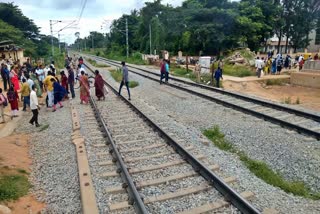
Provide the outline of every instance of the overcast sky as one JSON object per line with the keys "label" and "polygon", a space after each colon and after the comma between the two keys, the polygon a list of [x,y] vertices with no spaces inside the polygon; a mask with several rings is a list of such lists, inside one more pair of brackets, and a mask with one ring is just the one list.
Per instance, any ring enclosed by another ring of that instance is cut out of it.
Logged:
{"label": "overcast sky", "polygon": [[[76,0],[78,1],[70,0],[0,0],[0,2],[13,2],[18,5],[26,16],[34,20],[35,24],[39,27],[42,34],[50,35],[50,27],[49,20],[61,20],[64,22],[53,24],[53,30],[55,35],[57,38],[57,31],[63,28],[73,20],[78,20],[83,5],[86,0]],[[71,44],[75,39],[74,32],[80,32],[80,37],[84,37],[88,35],[90,31],[96,31],[104,33],[108,30],[106,26],[102,31],[101,26],[104,20],[112,20],[118,18],[123,14],[130,13],[131,10],[135,9],[139,9],[143,6],[145,2],[154,0],[87,0],[87,2],[77,29],[68,29],[61,31],[61,41],[65,41]],[[174,6],[182,5],[183,0],[163,0],[163,3],[168,3]]]}

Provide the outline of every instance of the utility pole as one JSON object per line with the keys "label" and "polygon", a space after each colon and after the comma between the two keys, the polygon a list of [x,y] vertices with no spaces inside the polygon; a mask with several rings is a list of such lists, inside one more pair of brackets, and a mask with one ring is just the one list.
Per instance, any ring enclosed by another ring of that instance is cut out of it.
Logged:
{"label": "utility pole", "polygon": [[126,17],[126,47],[127,51],[126,49],[127,59],[129,56],[129,51],[128,36],[128,21]]}
{"label": "utility pole", "polygon": [[152,40],[151,27],[151,23],[149,24],[149,28],[150,42],[150,55],[152,55]]}
{"label": "utility pole", "polygon": [[86,50],[86,39],[84,39],[85,47],[85,52]]}
{"label": "utility pole", "polygon": [[52,52],[52,60],[53,58],[54,52],[53,39],[53,35],[52,24],[52,20],[50,20],[50,24],[51,38]]}
{"label": "utility pole", "polygon": [[94,45],[93,34],[91,38],[92,38],[92,48],[94,51]]}
{"label": "utility pole", "polygon": [[60,39],[60,33],[58,33],[58,37],[59,49],[59,53],[61,53]]}

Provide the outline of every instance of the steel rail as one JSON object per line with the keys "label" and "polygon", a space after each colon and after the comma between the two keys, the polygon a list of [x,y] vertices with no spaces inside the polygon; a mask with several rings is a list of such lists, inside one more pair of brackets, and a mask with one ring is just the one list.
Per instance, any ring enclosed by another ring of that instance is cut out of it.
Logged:
{"label": "steel rail", "polygon": [[[283,111],[307,118],[315,121],[320,122],[320,116],[315,114],[291,108],[274,103],[250,97],[236,93],[229,91],[223,90],[213,87],[205,85],[187,81],[178,78],[172,77],[169,78],[173,80],[182,83],[189,85],[202,88],[211,91],[235,97],[239,99],[256,103],[267,107],[271,107],[278,110]],[[129,67],[140,70],[147,73],[160,77],[160,74],[141,68],[131,65],[126,65]],[[88,55],[99,59],[101,59],[100,60],[112,62],[117,64],[117,67],[120,63],[114,60],[107,59],[100,57],[92,55]]]}
{"label": "steel rail", "polygon": [[[260,212],[252,205],[245,199],[239,194],[235,191],[226,183],[207,167],[199,161],[196,157],[186,150],[177,142],[172,138],[156,124],[148,117],[135,106],[121,95],[118,96],[127,103],[132,110],[139,114],[146,122],[150,124],[153,129],[157,131],[176,152],[193,167],[195,171],[199,173],[225,197],[226,201],[228,201],[236,207],[243,213],[248,214],[259,214]],[[118,94],[118,92],[112,85],[105,81],[104,80],[105,85],[111,88],[114,93]],[[84,64],[92,73],[94,71],[90,67]]]}
{"label": "steel rail", "polygon": [[[217,103],[237,110],[271,122],[290,129],[295,130],[300,134],[304,134],[315,138],[320,141],[320,133],[315,131],[295,124],[276,118],[244,107],[213,97],[192,90],[187,88],[172,84],[168,84],[168,86],[176,88],[187,92],[203,98]],[[315,115],[289,108],[286,108],[290,110],[299,112],[301,117],[304,113],[308,115],[304,117],[314,120],[318,122],[318,117],[320,120],[320,116]],[[129,70],[131,72],[154,81],[160,81],[157,79],[155,79],[147,75],[135,71]],[[261,100],[252,99],[247,97],[249,102],[257,103]],[[177,79],[179,81],[188,84],[188,82],[183,80]],[[114,64],[119,67],[122,67],[118,63],[112,62]],[[268,107],[272,107],[273,103],[268,103]],[[193,83],[197,86],[204,86],[195,83]],[[158,75],[154,73],[149,71],[147,72],[156,75]],[[105,59],[101,58],[101,60],[110,61]],[[314,118],[310,118],[310,114]],[[140,70],[142,69],[136,68],[134,68]],[[223,91],[218,89],[217,89],[219,91]],[[281,106],[276,104],[275,104],[277,106]],[[265,106],[267,105],[261,104]],[[260,101],[263,102],[265,101]]]}
{"label": "steel rail", "polygon": [[101,124],[103,129],[106,133],[110,144],[111,144],[112,148],[110,148],[109,152],[113,154],[113,156],[117,159],[116,163],[118,167],[117,171],[125,182],[123,187],[127,187],[127,188],[129,195],[129,204],[133,205],[138,214],[147,214],[148,212],[138,191],[137,190],[133,180],[129,173],[125,164],[116,146],[105,122],[98,108],[96,103],[92,97],[90,97],[91,99],[91,104],[96,114],[97,119]]}

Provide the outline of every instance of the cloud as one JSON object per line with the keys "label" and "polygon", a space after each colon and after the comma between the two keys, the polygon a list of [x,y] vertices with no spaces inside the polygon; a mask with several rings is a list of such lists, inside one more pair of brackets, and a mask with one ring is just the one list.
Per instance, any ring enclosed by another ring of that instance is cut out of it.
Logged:
{"label": "cloud", "polygon": [[[53,24],[53,30],[56,37],[57,35],[57,31],[63,28],[68,24],[70,20],[78,20],[83,5],[85,0],[72,1],[70,0],[8,0],[6,1],[0,0],[0,2],[14,2],[22,11],[25,15],[34,21],[36,25],[40,27],[40,33],[50,35],[50,27],[49,20],[61,20],[64,22]],[[78,28],[66,29],[60,32],[61,38],[65,39],[68,43],[72,43],[75,39],[74,34],[76,31],[80,32],[80,37],[82,38],[88,35],[90,31],[106,32],[108,30],[106,29],[101,30],[101,26],[104,20],[112,20],[118,18],[123,14],[129,14],[134,9],[139,9],[143,7],[145,2],[151,2],[154,0],[112,0],[114,1],[106,0],[87,0]],[[174,6],[181,5],[183,0],[163,0],[163,4],[171,4]]]}

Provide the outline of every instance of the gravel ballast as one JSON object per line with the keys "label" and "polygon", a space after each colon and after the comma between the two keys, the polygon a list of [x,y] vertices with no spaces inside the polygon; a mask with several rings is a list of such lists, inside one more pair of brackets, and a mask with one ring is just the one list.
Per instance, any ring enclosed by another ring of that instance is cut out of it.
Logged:
{"label": "gravel ballast", "polygon": [[[80,194],[77,163],[75,149],[71,139],[72,128],[71,113],[69,106],[69,101],[63,102],[64,108],[59,109],[55,112],[51,112],[53,109],[47,109],[44,107],[40,110],[39,117],[39,122],[42,126],[38,128],[29,124],[29,121],[32,116],[31,112],[21,119],[20,125],[17,132],[26,132],[31,134],[30,147],[30,155],[32,158],[32,172],[30,178],[33,186],[32,191],[37,197],[38,200],[46,203],[46,207],[44,213],[81,213]],[[50,125],[46,130],[40,131],[45,125]]]}
{"label": "gravel ballast", "polygon": [[[243,164],[236,155],[225,152],[220,150],[210,143],[208,146],[200,142],[208,142],[201,133],[202,130],[210,128],[214,125],[218,125],[228,141],[247,154],[250,158],[263,161],[269,165],[273,170],[278,171],[287,179],[292,181],[297,180],[303,181],[306,185],[314,191],[320,192],[320,145],[318,141],[308,139],[304,136],[248,115],[224,107],[165,85],[160,85],[153,81],[138,76],[131,73],[129,79],[139,82],[139,86],[131,90],[132,97],[132,102],[138,106],[141,111],[150,113],[155,121],[163,123],[161,127],[166,128],[172,134],[176,135],[176,137],[184,139],[196,147],[213,162],[220,165],[224,175],[235,176],[240,184],[236,186],[239,192],[244,191],[253,191],[256,195],[253,202],[261,211],[265,208],[274,208],[282,213],[304,213],[320,213],[320,205],[319,201],[315,201],[295,196],[286,193],[280,189],[267,184],[252,174]],[[99,68],[100,72],[104,75],[105,79],[117,87],[120,86],[110,76],[106,69]],[[127,96],[124,89],[124,96]]]}

